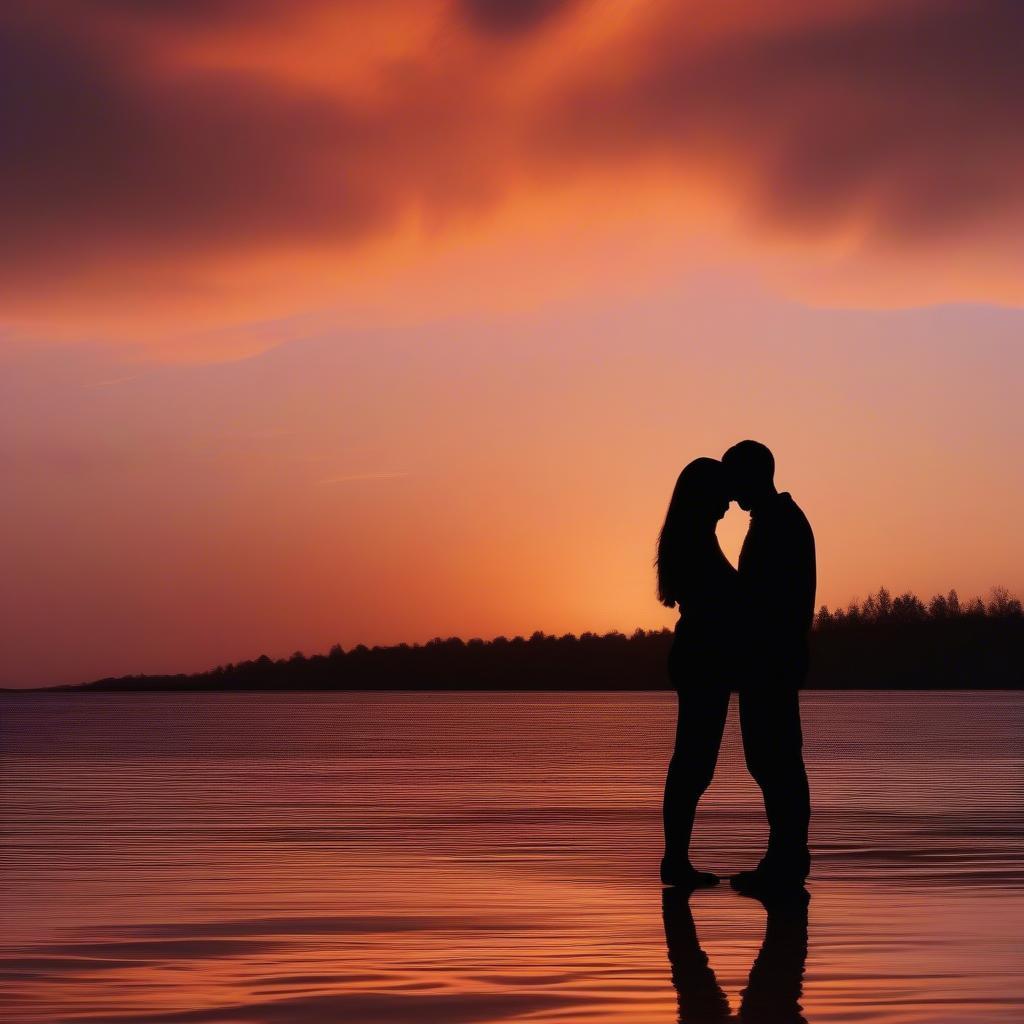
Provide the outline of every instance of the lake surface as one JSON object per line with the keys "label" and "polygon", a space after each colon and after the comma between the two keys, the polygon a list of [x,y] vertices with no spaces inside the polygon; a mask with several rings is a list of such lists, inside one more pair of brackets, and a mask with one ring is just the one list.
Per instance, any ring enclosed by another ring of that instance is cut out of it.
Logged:
{"label": "lake surface", "polygon": [[[524,1021],[571,1022],[777,1021],[978,1024],[1024,1020],[1024,693],[865,693],[805,693],[805,742],[814,806],[811,841],[815,857],[808,908],[766,907],[723,886],[664,904],[658,873],[661,786],[674,728],[675,698],[669,693],[114,694],[2,695],[2,1006],[8,1023],[87,1021],[133,1024],[380,1024]],[[694,844],[697,864],[721,874],[754,865],[767,833],[758,793],[743,768],[733,707],[716,779],[702,806]]]}

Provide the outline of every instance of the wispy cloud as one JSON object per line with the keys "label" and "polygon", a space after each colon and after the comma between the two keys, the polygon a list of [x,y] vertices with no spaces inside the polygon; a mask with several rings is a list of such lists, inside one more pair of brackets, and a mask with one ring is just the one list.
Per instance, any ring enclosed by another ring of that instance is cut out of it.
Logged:
{"label": "wispy cloud", "polygon": [[[139,303],[173,315],[177,303],[234,307],[237,299],[293,313],[296,295],[335,296],[340,278],[365,272],[361,260],[339,272],[343,255],[392,239],[403,253],[410,212],[456,236],[469,221],[555,183],[561,188],[607,180],[641,200],[654,169],[703,202],[712,193],[737,214],[737,232],[824,241],[847,232],[869,251],[934,245],[937,238],[973,239],[990,251],[993,239],[1015,242],[1024,221],[1021,193],[1024,6],[1015,0],[976,0],[974,4],[880,0],[828,5],[792,0],[769,6],[742,0],[720,15],[695,2],[642,4],[628,17],[607,18],[607,5],[558,0],[379,0],[378,4],[256,3],[166,4],[55,0],[0,9],[0,113],[12,141],[0,159],[0,294],[26,322],[66,324],[72,298],[81,312],[115,310],[137,325]],[[279,49],[282,32],[301,41],[302,65],[292,66]],[[332,10],[336,34],[323,31],[325,9]],[[1006,298],[989,280],[985,296]]]}
{"label": "wispy cloud", "polygon": [[127,382],[138,379],[147,375],[144,373],[138,373],[102,380],[82,383],[81,387],[87,389],[107,387]]}
{"label": "wispy cloud", "polygon": [[386,471],[382,472],[375,472],[348,474],[330,477],[319,480],[318,484],[338,484],[354,482],[383,480],[407,477],[409,472],[401,471]]}

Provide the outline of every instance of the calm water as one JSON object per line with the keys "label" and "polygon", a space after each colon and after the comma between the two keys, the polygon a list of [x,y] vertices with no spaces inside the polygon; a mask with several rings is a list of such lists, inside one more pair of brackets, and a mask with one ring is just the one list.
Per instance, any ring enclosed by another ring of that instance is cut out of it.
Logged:
{"label": "calm water", "polygon": [[[264,695],[3,695],[3,1003],[7,1022],[212,1022],[235,1024],[543,1021],[580,1022],[721,1021],[735,1014],[766,930],[766,908],[723,887],[694,895],[690,907],[670,901],[665,917],[656,872],[660,846],[660,789],[676,714],[671,694],[436,694]],[[804,695],[804,720],[813,799],[812,843],[816,856],[806,927],[800,911],[774,909],[742,1020],[970,1024],[1024,1020],[1024,852],[1024,694],[862,693]],[[699,817],[695,860],[720,874],[754,864],[766,833],[757,793],[742,769],[733,708],[717,779]]]}

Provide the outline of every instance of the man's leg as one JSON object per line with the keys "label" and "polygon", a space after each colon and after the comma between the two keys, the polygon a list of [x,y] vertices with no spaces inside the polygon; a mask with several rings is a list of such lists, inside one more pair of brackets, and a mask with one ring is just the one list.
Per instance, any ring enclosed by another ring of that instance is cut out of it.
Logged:
{"label": "man's leg", "polygon": [[808,894],[804,888],[785,894],[749,893],[760,897],[767,911],[766,929],[760,951],[751,969],[738,1016],[739,1020],[753,1024],[806,1024],[800,1004],[808,947]]}
{"label": "man's leg", "polygon": [[768,849],[759,869],[790,881],[804,879],[809,872],[810,862],[808,843],[810,808],[809,788],[802,753],[802,736],[797,685],[782,685],[766,680],[764,687],[744,689],[740,694],[740,720],[747,768],[762,790],[770,829]]}

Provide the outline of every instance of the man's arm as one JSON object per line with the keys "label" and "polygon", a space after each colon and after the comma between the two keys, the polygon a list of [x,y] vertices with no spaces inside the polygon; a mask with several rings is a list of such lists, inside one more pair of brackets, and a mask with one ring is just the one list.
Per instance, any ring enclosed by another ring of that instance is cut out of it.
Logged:
{"label": "man's arm", "polygon": [[776,603],[777,626],[781,643],[804,641],[813,620],[816,588],[816,559],[814,537],[809,523],[801,511],[795,507],[792,515],[788,517],[784,531],[775,550],[775,577],[777,582]]}

